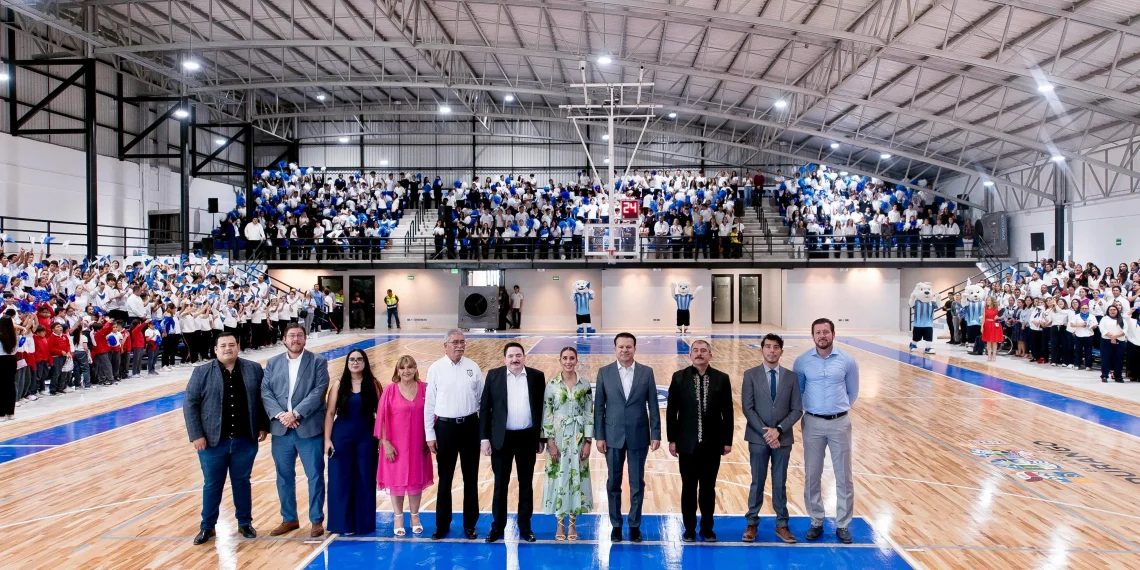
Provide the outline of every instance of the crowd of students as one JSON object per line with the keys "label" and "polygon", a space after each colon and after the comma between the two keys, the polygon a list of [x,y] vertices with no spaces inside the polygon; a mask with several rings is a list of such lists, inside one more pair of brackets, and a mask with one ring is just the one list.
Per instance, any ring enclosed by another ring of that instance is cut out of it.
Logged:
{"label": "crowd of students", "polygon": [[927,189],[925,180],[912,181],[922,189],[917,191],[900,185],[890,189],[882,180],[839,172],[826,166],[810,164],[800,168],[796,175],[786,178],[782,170],[777,170],[775,199],[788,230],[794,257],[842,257],[844,250],[848,258],[854,257],[857,249],[862,257],[958,257],[960,250],[967,258],[974,253],[975,239],[979,236],[969,216],[961,215],[956,203],[936,195]]}
{"label": "crowd of students", "polygon": [[180,366],[190,366],[212,358],[213,336],[220,331],[232,331],[241,339],[241,349],[250,350],[276,345],[288,323],[302,321],[308,329],[335,328],[344,305],[341,293],[315,287],[307,291],[274,287],[267,274],[254,275],[231,267],[222,256],[142,257],[120,261],[103,258],[95,262],[45,258],[42,251],[23,250],[0,258],[0,419],[12,419],[15,408],[49,395],[54,396],[140,377],[144,368],[150,376]]}
{"label": "crowd of students", "polygon": [[[1092,263],[1060,262],[1045,260],[1030,267],[1026,273],[1007,272],[1000,281],[984,282],[990,317],[973,309],[960,293],[945,301],[951,333],[950,343],[972,347],[971,354],[981,354],[981,338],[976,329],[988,317],[1003,328],[1003,339],[1012,342],[1011,355],[1037,364],[1091,371],[1099,374],[1102,381],[1140,381],[1140,326],[1136,323],[1140,315],[1140,260],[1102,269]],[[1094,357],[1099,358],[1100,366],[1095,366]]]}

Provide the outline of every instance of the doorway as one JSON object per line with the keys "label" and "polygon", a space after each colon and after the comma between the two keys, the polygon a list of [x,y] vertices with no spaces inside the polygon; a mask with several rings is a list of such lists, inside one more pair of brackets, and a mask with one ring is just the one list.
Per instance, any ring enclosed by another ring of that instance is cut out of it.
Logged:
{"label": "doorway", "polygon": [[349,325],[351,329],[375,329],[376,296],[375,287],[375,276],[349,276],[349,289],[351,296]]}
{"label": "doorway", "polygon": [[722,275],[714,274],[712,277],[712,317],[711,322],[715,324],[730,324],[734,322],[733,318],[734,312],[734,275]]}
{"label": "doorway", "polygon": [[344,285],[342,276],[318,276],[317,282],[322,292],[327,289],[333,296],[336,302],[334,306],[328,307],[324,307],[326,317],[338,332],[344,325]]}
{"label": "doorway", "polygon": [[762,319],[761,301],[762,287],[762,275],[756,274],[740,274],[739,279],[739,323],[760,323]]}

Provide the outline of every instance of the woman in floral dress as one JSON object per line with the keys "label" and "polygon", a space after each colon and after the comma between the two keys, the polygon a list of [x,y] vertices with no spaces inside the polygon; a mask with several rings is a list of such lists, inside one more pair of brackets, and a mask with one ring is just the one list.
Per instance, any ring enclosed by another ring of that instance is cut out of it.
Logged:
{"label": "woman in floral dress", "polygon": [[[590,443],[593,436],[593,399],[589,381],[577,375],[578,355],[574,347],[566,347],[561,350],[559,356],[561,371],[548,382],[545,390],[543,412],[543,435],[547,438],[549,458],[546,462],[543,502],[543,511],[548,514],[555,514],[557,518],[556,540],[577,540],[576,515],[591,512],[593,505],[589,466]],[[567,536],[564,520],[569,515],[569,531]]]}

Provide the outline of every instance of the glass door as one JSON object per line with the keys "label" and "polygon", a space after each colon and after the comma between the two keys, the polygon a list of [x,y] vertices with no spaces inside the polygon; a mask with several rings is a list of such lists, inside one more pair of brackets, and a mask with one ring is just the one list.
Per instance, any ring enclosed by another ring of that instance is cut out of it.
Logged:
{"label": "glass door", "polygon": [[757,274],[751,274],[745,275],[739,275],[739,323],[761,323],[761,302],[762,276]]}
{"label": "glass door", "polygon": [[733,275],[714,275],[712,277],[712,323],[717,324],[733,323],[734,285]]}

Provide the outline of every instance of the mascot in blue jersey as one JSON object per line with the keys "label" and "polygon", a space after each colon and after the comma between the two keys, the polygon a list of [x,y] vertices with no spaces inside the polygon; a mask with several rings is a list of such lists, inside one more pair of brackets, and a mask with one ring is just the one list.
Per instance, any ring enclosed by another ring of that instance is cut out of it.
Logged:
{"label": "mascot in blue jersey", "polygon": [[933,326],[934,314],[938,307],[937,295],[933,291],[932,284],[928,282],[921,282],[916,284],[910,296],[910,303],[912,310],[912,340],[908,348],[913,352],[925,343],[923,351],[926,354],[933,354]]}
{"label": "mascot in blue jersey", "polygon": [[577,329],[577,333],[595,333],[595,329],[591,326],[590,308],[590,304],[594,297],[594,292],[590,287],[590,282],[583,280],[578,280],[573,283],[573,290],[572,299],[574,303],[575,309]]}
{"label": "mascot in blue jersey", "polygon": [[676,319],[677,333],[683,335],[690,333],[690,308],[696,292],[699,292],[703,287],[699,286],[694,289],[688,281],[677,283],[670,283],[670,289],[677,308]]}

